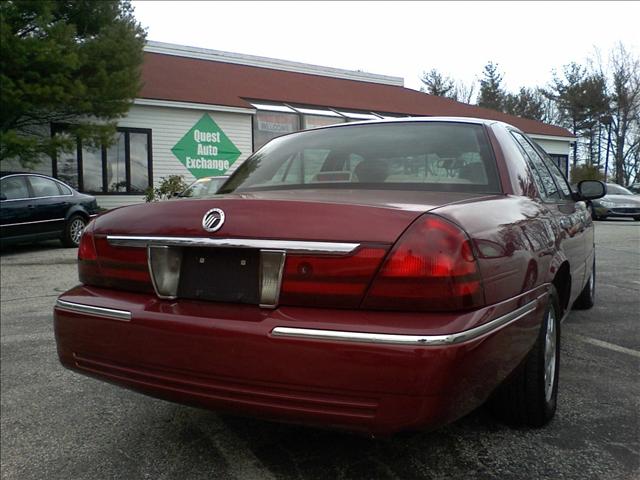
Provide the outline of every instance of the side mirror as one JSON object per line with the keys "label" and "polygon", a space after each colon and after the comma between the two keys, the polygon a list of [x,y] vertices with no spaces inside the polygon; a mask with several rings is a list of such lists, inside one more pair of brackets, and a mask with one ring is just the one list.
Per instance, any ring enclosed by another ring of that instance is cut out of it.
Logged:
{"label": "side mirror", "polygon": [[603,197],[607,194],[607,190],[606,186],[603,182],[595,180],[586,180],[579,182],[577,187],[579,200],[593,200],[598,199]]}

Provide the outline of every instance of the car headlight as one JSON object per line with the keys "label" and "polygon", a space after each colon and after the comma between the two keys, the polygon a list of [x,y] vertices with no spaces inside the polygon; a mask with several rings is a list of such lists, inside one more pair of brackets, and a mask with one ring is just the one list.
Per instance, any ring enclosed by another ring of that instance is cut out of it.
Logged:
{"label": "car headlight", "polygon": [[610,201],[602,200],[599,202],[601,206],[608,208],[611,208],[615,206],[615,203]]}

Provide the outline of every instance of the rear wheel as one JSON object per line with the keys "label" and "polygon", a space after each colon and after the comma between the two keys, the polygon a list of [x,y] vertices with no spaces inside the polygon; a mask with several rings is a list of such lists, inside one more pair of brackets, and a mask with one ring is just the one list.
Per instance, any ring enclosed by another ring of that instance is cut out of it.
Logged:
{"label": "rear wheel", "polygon": [[516,426],[540,427],[546,425],[554,416],[557,404],[558,382],[560,351],[560,311],[556,289],[552,287],[539,335],[533,348],[515,373],[501,385],[490,400],[489,407],[495,416],[509,424]]}
{"label": "rear wheel", "polygon": [[65,247],[78,247],[82,233],[88,221],[81,214],[74,214],[67,220],[61,241]]}
{"label": "rear wheel", "polygon": [[591,274],[583,290],[578,297],[574,303],[573,308],[581,310],[585,309],[589,309],[593,307],[595,300],[595,290],[596,272],[595,255]]}

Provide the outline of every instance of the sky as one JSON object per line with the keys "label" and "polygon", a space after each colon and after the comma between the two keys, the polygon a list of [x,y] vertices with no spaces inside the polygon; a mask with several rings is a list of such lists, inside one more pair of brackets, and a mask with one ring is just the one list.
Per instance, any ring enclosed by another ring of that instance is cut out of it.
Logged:
{"label": "sky", "polygon": [[406,87],[419,89],[422,73],[435,67],[442,73],[467,83],[480,78],[484,65],[490,61],[496,62],[504,76],[503,84],[511,92],[522,87],[544,86],[552,79],[552,69],[561,70],[563,65],[573,61],[584,63],[598,51],[604,59],[617,42],[621,42],[636,55],[640,54],[640,2],[321,2],[280,2],[148,1],[133,1],[136,19],[148,30],[149,40],[255,55],[345,69],[403,77]]}

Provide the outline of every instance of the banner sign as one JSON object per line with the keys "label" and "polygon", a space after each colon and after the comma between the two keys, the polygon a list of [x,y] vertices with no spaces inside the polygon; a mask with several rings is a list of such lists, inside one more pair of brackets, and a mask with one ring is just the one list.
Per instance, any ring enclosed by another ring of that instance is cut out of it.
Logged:
{"label": "banner sign", "polygon": [[173,148],[172,152],[194,177],[199,178],[208,176],[223,175],[238,158],[241,153],[238,149],[208,114],[205,114],[182,138]]}

